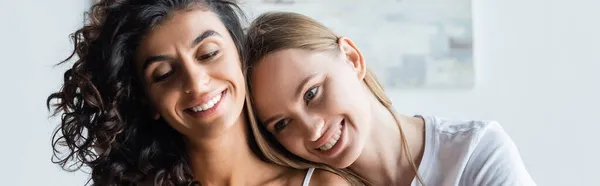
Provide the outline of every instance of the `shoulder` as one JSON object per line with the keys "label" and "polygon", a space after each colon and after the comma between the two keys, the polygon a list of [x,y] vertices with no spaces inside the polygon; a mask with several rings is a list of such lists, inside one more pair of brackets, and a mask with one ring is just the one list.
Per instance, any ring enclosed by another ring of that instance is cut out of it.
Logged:
{"label": "shoulder", "polygon": [[496,121],[480,120],[454,120],[441,117],[429,116],[424,116],[423,118],[426,122],[426,124],[434,130],[434,132],[445,135],[458,135],[473,134],[475,135],[485,131],[490,128],[495,129],[501,129],[500,125]]}
{"label": "shoulder", "polygon": [[527,170],[521,156],[517,146],[499,123],[494,121],[474,121],[476,127],[472,127],[474,132],[471,138],[470,152],[461,182],[469,184],[482,185],[536,185]]}
{"label": "shoulder", "polygon": [[310,182],[309,186],[318,185],[325,185],[338,186],[342,186],[351,185],[347,180],[340,176],[334,173],[330,172],[326,170],[319,169],[315,169],[312,175],[310,180],[306,180]]}
{"label": "shoulder", "polygon": [[450,141],[456,141],[464,144],[473,156],[480,155],[485,155],[490,153],[505,152],[509,152],[513,153],[517,151],[515,144],[503,128],[497,121],[481,120],[450,120],[438,118],[439,124],[437,128],[438,133]]}
{"label": "shoulder", "polygon": [[516,145],[502,127],[497,121],[477,120],[451,120],[439,117],[428,117],[425,121],[429,120],[430,124],[428,124],[441,146],[453,146],[453,149],[463,151],[471,156],[481,156],[490,155],[490,153],[508,152],[513,153],[517,152]]}
{"label": "shoulder", "polygon": [[435,136],[435,143],[439,144],[437,151],[448,159],[452,159],[456,162],[460,162],[465,167],[460,182],[469,185],[535,185],[531,177],[526,169],[517,146],[499,123],[495,121],[473,120],[453,120],[437,117],[424,117],[425,121],[429,120],[431,124],[428,124]]}
{"label": "shoulder", "polygon": [[469,163],[473,165],[508,163],[508,161],[521,161],[519,150],[514,142],[499,123],[494,121],[478,121],[478,126],[473,128],[473,133],[470,139],[470,149],[469,147],[470,154]]}
{"label": "shoulder", "polygon": [[509,145],[513,143],[509,136],[497,121],[487,120],[454,120],[438,117],[424,117],[426,124],[426,130],[429,130],[432,135],[428,138],[435,138],[439,143],[439,145],[446,146],[458,146],[473,150],[474,146],[489,145]]}

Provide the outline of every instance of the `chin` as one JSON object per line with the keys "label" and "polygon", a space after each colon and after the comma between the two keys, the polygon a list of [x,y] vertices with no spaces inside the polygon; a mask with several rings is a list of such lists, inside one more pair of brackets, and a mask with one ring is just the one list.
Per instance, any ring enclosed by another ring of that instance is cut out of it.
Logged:
{"label": "chin", "polygon": [[342,169],[347,168],[353,164],[358,158],[359,157],[359,153],[348,153],[344,154],[341,154],[343,155],[335,159],[335,162],[332,162],[331,164],[327,164],[333,167]]}

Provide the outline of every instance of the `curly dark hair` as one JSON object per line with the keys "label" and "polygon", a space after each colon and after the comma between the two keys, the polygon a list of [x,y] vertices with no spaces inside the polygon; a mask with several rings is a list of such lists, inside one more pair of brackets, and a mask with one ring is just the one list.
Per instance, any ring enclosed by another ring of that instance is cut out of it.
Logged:
{"label": "curly dark hair", "polygon": [[49,96],[46,103],[49,110],[53,109],[53,116],[60,114],[61,122],[54,134],[52,141],[53,153],[52,162],[58,164],[66,171],[76,171],[86,166],[91,168],[91,185],[139,185],[143,183],[152,183],[156,185],[187,185],[198,184],[193,179],[184,142],[183,136],[161,119],[153,121],[149,103],[133,67],[134,54],[141,39],[147,32],[176,11],[185,11],[197,8],[204,8],[213,12],[218,16],[228,30],[241,57],[243,49],[243,32],[241,22],[244,15],[236,1],[232,0],[104,0],[92,6],[86,14],[86,24],[80,29],[71,34],[71,38],[74,43],[74,50],[71,55],[58,64],[63,64],[77,56],[73,66],[65,72],[62,88]]}

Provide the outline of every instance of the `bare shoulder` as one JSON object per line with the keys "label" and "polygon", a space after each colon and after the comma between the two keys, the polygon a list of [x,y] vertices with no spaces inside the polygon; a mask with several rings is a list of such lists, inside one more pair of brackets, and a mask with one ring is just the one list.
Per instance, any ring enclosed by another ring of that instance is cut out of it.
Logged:
{"label": "bare shoulder", "polygon": [[342,186],[347,186],[351,185],[347,180],[340,176],[334,173],[325,170],[319,169],[315,169],[312,176],[310,180],[310,186],[317,185],[321,185]]}

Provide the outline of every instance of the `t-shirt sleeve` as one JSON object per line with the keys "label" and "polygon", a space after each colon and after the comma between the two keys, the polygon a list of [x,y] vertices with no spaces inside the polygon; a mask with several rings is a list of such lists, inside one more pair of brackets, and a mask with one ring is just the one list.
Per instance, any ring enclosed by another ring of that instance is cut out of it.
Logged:
{"label": "t-shirt sleeve", "polygon": [[467,163],[467,167],[464,171],[461,183],[474,183],[471,185],[502,186],[511,186],[515,185],[524,186],[535,186],[535,183],[526,169],[519,152],[515,144],[501,126],[496,122],[490,122],[488,126],[483,128],[477,142],[472,154]]}

